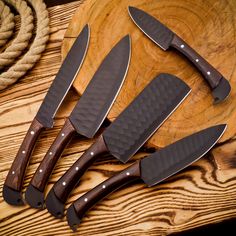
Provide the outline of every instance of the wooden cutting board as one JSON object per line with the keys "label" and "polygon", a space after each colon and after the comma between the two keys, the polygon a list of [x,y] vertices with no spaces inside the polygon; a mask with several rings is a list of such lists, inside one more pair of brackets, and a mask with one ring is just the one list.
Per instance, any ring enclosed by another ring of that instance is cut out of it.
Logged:
{"label": "wooden cutting board", "polygon": [[[235,99],[236,81],[235,63],[236,59],[235,54],[236,49],[235,30],[234,24],[236,21],[234,17],[236,10],[236,2],[232,0],[204,0],[199,1],[191,0],[174,0],[170,1],[162,0],[105,0],[101,1],[95,0],[86,0],[77,10],[72,19],[64,38],[62,50],[63,57],[65,57],[75,38],[79,33],[85,24],[89,23],[91,30],[91,38],[87,56],[81,70],[74,83],[74,87],[81,95],[104,57],[119,40],[127,34],[131,34],[132,44],[132,55],[130,67],[126,80],[118,98],[108,116],[110,120],[115,119],[119,114],[155,76],[162,72],[172,73],[185,81],[192,89],[192,93],[177,110],[162,126],[153,136],[148,142],[148,146],[156,146],[161,147],[192,133],[212,125],[222,123],[228,123],[228,128],[226,134],[222,137],[221,141],[226,141],[236,133],[236,127],[235,123],[236,115],[235,109],[236,105]],[[229,80],[232,87],[231,95],[227,101],[213,106],[213,98],[209,88],[199,72],[184,58],[172,50],[167,51],[163,51],[150,40],[137,28],[129,17],[127,9],[129,5],[137,7],[144,10],[157,18],[180,36],[203,56]]]}

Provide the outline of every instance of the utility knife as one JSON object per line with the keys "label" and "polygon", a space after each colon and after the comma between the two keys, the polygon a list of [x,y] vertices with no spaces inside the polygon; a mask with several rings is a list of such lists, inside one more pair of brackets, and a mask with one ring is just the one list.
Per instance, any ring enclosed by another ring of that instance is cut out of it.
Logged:
{"label": "utility knife", "polygon": [[129,12],[130,16],[134,22],[146,36],[148,36],[150,39],[164,50],[166,50],[170,48],[174,48],[188,58],[201,73],[206,81],[207,81],[212,91],[215,103],[218,103],[226,99],[230,93],[231,89],[229,82],[224,78],[222,74],[218,71],[202,57],[192,48],[184,41],[177,35],[155,18],[142,10],[134,7],[129,7]]}
{"label": "utility knife", "polygon": [[119,160],[124,163],[128,161],[148,139],[161,125],[180,104],[190,92],[190,88],[183,81],[172,75],[168,74],[161,74],[155,78],[117,118],[103,133],[91,147],[80,157],[62,177],[58,180],[50,191],[46,199],[46,206],[49,212],[57,218],[61,218],[64,213],[64,205],[70,193],[76,185],[81,177],[92,163],[102,154],[109,154],[115,157]]}
{"label": "utility knife", "polygon": [[76,76],[80,69],[85,57],[87,50],[89,42],[90,31],[87,24],[76,39],[72,47],[64,61],[60,69],[48,91],[45,98],[32,122],[20,147],[6,178],[3,188],[3,197],[5,201],[9,204],[14,205],[23,205],[24,203],[22,196],[22,189],[23,181],[26,169],[31,155],[36,142],[40,134],[44,128],[52,128],[54,123],[53,119],[57,111],[74,81]]}
{"label": "utility knife", "polygon": [[75,231],[80,223],[82,218],[87,211],[98,202],[117,189],[135,180],[140,179],[149,187],[153,186],[157,184],[195,162],[210,150],[217,142],[223,134],[227,126],[223,124],[211,127],[186,137],[158,151],[149,156],[138,161],[118,174],[108,179],[91,190],[75,201],[67,210],[67,220],[70,227]]}
{"label": "utility knife", "polygon": [[103,122],[116,98],[121,88],[126,76],[128,70],[130,59],[131,50],[130,37],[127,35],[117,43],[105,58],[94,75],[83,94],[70,115],[65,122],[65,123],[49,150],[37,169],[26,191],[25,197],[27,202],[33,207],[43,209],[44,205],[44,191],[50,176],[53,170],[55,165],[63,151],[65,147],[73,136],[76,134],[89,138],[93,137]]}

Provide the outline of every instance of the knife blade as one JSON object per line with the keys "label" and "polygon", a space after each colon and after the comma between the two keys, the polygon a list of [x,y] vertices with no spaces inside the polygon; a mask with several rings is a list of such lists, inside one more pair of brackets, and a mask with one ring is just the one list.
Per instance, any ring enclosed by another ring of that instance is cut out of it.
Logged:
{"label": "knife blade", "polygon": [[210,87],[214,98],[214,103],[218,103],[224,100],[229,96],[231,89],[229,82],[224,78],[222,74],[218,71],[192,48],[183,40],[177,35],[155,18],[142,10],[129,6],[129,14],[131,18],[141,31],[147,36],[155,43],[159,46],[164,50],[166,50],[170,48],[174,48],[188,58],[198,70],[199,70]]}
{"label": "knife blade", "polygon": [[92,163],[101,155],[105,153],[108,153],[124,163],[135,154],[138,150],[182,102],[190,92],[190,88],[182,81],[173,75],[165,74],[161,74],[153,80],[117,118],[103,133],[97,140],[69,169],[55,184],[49,193],[46,199],[46,206],[49,212],[57,218],[62,218],[64,211],[64,205],[70,193],[76,185],[80,178]]}
{"label": "knife blade", "polygon": [[67,221],[72,230],[76,231],[77,227],[80,223],[85,213],[98,202],[117,189],[135,180],[140,179],[149,187],[157,184],[190,165],[207,153],[217,142],[226,130],[226,124],[211,127],[193,134],[178,141],[138,161],[126,169],[103,182],[79,198],[68,208],[67,215]]}
{"label": "knife blade", "polygon": [[44,128],[49,128],[53,127],[53,119],[57,111],[69,90],[79,71],[84,60],[87,50],[89,42],[89,38],[90,32],[87,24],[76,39],[72,47],[64,61],[59,71],[49,89],[37,113],[30,126],[14,160],[6,178],[3,189],[3,197],[5,201],[9,204],[14,205],[23,205],[24,203],[21,192],[26,168],[28,164],[31,155],[36,142],[39,135]]}
{"label": "knife blade", "polygon": [[49,150],[37,169],[26,191],[25,198],[29,205],[35,208],[44,209],[44,191],[50,176],[57,162],[65,147],[75,134],[89,138],[92,138],[102,124],[117,96],[118,95],[124,81],[128,70],[130,59],[131,50],[130,37],[127,35],[118,42],[104,59],[88,85],[82,96],[74,108]]}

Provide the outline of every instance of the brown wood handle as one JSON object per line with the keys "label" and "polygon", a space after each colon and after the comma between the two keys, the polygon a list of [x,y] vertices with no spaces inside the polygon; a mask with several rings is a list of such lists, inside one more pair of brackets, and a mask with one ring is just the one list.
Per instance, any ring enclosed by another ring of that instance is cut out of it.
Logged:
{"label": "brown wood handle", "polygon": [[65,203],[71,192],[77,184],[81,177],[97,158],[100,155],[108,152],[108,151],[102,136],[100,136],[94,144],[76,161],[70,168],[55,184],[52,189],[53,189],[57,197],[61,202]]}
{"label": "brown wood handle", "polygon": [[[81,220],[85,213],[93,206],[105,197],[117,189],[135,180],[140,178],[140,161],[137,161],[137,162],[124,170],[118,174],[110,178],[98,185],[94,188],[75,201],[70,207],[74,207],[74,209],[76,213],[81,222]],[[73,218],[73,217],[68,216],[70,210],[68,210],[67,217],[68,221],[69,225],[73,227],[74,226],[76,222],[73,222]]]}
{"label": "brown wood handle", "polygon": [[220,81],[223,76],[210,64],[202,57],[192,48],[184,41],[178,36],[176,35],[175,34],[171,43],[171,46],[178,50],[180,52],[188,58],[198,69],[202,74],[212,89],[213,89],[218,85]]}
{"label": "brown wood handle", "polygon": [[8,173],[7,177],[5,181],[5,185],[15,190],[20,191],[21,191],[22,186],[26,168],[28,164],[30,157],[38,137],[44,127],[43,126],[36,118],[34,118],[28,131],[21,145],[14,161],[13,162],[11,167]]}
{"label": "brown wood handle", "polygon": [[43,192],[46,186],[50,176],[57,162],[66,146],[69,142],[74,134],[76,133],[75,129],[69,119],[67,119],[64,125],[59,133],[40,164],[37,169],[31,181],[31,184],[35,187],[42,192]]}

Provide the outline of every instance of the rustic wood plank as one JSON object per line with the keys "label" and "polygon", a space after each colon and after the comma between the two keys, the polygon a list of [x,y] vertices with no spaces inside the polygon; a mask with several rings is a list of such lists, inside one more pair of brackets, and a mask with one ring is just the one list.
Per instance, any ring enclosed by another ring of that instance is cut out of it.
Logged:
{"label": "rustic wood plank", "polygon": [[[139,181],[128,187],[114,193],[96,206],[87,214],[78,230],[79,235],[159,235],[165,235],[218,222],[236,217],[236,163],[235,159],[236,139],[216,148],[213,152],[179,174],[153,188],[147,188]],[[63,36],[70,20],[76,8],[80,5],[79,1],[55,7],[49,9],[51,21],[50,25],[51,31],[49,44],[42,58],[33,69],[18,83],[1,93],[0,100],[0,188],[1,190],[7,173],[26,132],[44,97],[48,88],[59,68],[61,63],[60,53]],[[56,220],[45,210],[41,211],[32,209],[27,205],[22,207],[9,206],[5,203],[0,192],[0,235],[22,236],[27,235],[33,236],[64,235],[75,235],[69,228],[65,220]],[[79,97],[75,92],[71,91],[56,117],[55,128],[44,132],[38,142],[32,159],[26,174],[24,189],[28,184],[33,174],[62,125]],[[95,163],[81,180],[81,186],[75,189],[67,204],[67,208],[71,202],[91,188],[130,164],[122,165],[108,156]],[[51,178],[47,191],[51,188],[53,184],[93,142],[83,139],[75,138],[66,149]],[[146,154],[141,152],[128,163],[132,163]]]}

